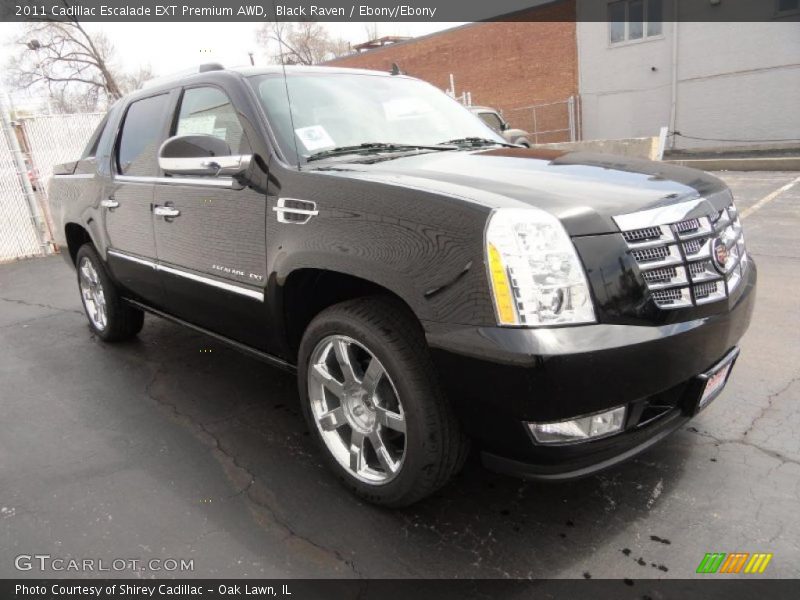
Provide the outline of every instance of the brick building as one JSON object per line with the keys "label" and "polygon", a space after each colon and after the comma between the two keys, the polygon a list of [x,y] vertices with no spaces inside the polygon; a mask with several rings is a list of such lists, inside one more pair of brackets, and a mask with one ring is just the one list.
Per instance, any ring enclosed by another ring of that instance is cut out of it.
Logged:
{"label": "brick building", "polygon": [[[578,71],[574,1],[564,1],[535,9],[537,22],[478,22],[336,59],[327,63],[332,65],[388,71],[395,62],[407,74],[427,81],[444,90],[450,88],[450,74],[454,77],[456,95],[470,91],[473,104],[487,105],[500,109],[512,125],[531,131],[563,130],[567,128],[567,107],[565,103],[537,109],[537,121],[534,127],[532,110],[523,107],[563,101],[578,94]],[[563,132],[539,136],[539,142],[558,141],[565,139]]]}

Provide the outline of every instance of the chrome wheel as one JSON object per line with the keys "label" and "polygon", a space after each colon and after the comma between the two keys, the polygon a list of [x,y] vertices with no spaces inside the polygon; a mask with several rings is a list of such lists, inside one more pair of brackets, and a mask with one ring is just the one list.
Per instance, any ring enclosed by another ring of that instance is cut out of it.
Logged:
{"label": "chrome wheel", "polygon": [[380,361],[362,344],[346,336],[332,335],[321,340],[313,350],[309,363],[307,377],[311,413],[324,442],[338,463],[360,481],[376,485],[387,483],[400,473],[406,450],[406,423],[402,405],[394,384]]}
{"label": "chrome wheel", "polygon": [[81,260],[79,266],[79,279],[82,298],[88,317],[95,328],[102,331],[107,327],[107,312],[105,296],[97,271],[89,258],[84,256]]}

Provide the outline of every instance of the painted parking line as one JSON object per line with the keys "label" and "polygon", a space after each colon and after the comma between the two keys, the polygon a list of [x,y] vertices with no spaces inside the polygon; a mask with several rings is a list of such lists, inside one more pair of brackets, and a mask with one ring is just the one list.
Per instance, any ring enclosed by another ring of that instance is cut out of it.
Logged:
{"label": "painted parking line", "polygon": [[757,211],[767,204],[774,200],[783,193],[787,191],[800,182],[800,177],[797,177],[792,181],[777,189],[761,199],[752,206],[745,210],[739,215],[742,220]]}

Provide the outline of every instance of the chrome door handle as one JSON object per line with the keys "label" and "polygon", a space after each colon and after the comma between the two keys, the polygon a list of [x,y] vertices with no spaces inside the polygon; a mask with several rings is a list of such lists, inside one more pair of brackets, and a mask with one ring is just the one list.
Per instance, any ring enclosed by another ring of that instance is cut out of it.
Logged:
{"label": "chrome door handle", "polygon": [[172,207],[166,206],[155,206],[154,209],[154,213],[156,216],[160,216],[168,218],[178,217],[180,215],[180,211]]}
{"label": "chrome door handle", "polygon": [[112,199],[103,199],[100,203],[101,207],[109,209],[113,209],[119,207],[119,202]]}

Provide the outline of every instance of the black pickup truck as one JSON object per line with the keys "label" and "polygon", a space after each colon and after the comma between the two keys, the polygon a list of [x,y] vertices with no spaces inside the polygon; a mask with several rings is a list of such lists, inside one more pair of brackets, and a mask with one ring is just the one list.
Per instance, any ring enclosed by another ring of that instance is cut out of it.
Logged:
{"label": "black pickup truck", "polygon": [[579,152],[565,153],[512,146],[443,92],[411,77],[368,71],[314,67],[227,69],[207,64],[193,74],[158,82],[123,99],[111,108],[79,160],[59,167],[50,184],[50,201],[65,259],[74,267],[91,330],[108,343],[129,338],[141,331],[144,310],[206,333],[297,374],[300,401],[310,427],[331,467],[351,489],[371,501],[391,506],[408,505],[440,488],[462,465],[471,439],[488,468],[530,479],[561,480],[589,474],[637,454],[681,426],[719,394],[738,354],[737,343],[750,323],[757,271],[745,248],[741,223],[730,191],[720,180],[698,171],[648,161]]}

